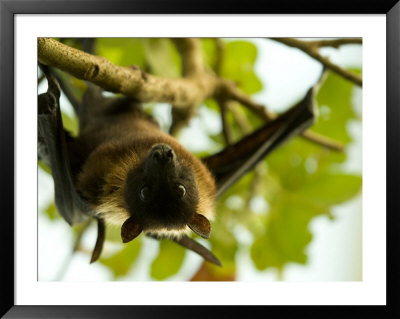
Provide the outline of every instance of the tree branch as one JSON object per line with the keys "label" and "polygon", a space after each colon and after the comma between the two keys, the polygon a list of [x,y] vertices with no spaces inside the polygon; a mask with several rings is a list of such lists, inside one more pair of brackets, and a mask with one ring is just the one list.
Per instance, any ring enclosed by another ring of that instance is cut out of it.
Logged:
{"label": "tree branch", "polygon": [[[195,80],[210,76],[205,71],[203,58],[202,56],[200,39],[186,38],[175,38],[173,40],[181,56],[182,62],[183,77],[187,79],[193,79]],[[180,129],[188,124],[192,116],[194,116],[196,108],[202,101],[197,100],[193,102],[189,101],[185,107],[177,107],[173,103],[172,110],[172,123],[170,129],[170,134],[175,135]]]}
{"label": "tree branch", "polygon": [[200,43],[199,39],[189,38],[174,38],[173,40],[180,54],[182,59],[182,63],[183,75],[185,77],[189,77],[198,75],[204,73],[204,65],[203,60]]}
{"label": "tree branch", "polygon": [[303,41],[291,38],[270,38],[273,40],[295,48],[299,49],[310,56],[318,61],[322,64],[327,68],[340,75],[346,79],[354,83],[359,86],[362,86],[362,78],[358,75],[343,68],[331,62],[328,58],[323,56],[319,53],[318,49],[323,46],[331,46],[336,47],[343,44],[354,43],[355,39],[345,41],[345,39],[332,40],[310,41]]}
{"label": "tree branch", "polygon": [[191,104],[198,105],[207,98],[213,96],[218,86],[218,79],[214,76],[203,73],[195,77],[185,78],[163,78],[144,73],[138,68],[120,67],[113,64],[103,57],[91,55],[81,51],[62,44],[55,40],[47,38],[38,38],[38,56],[41,63],[61,69],[80,79],[87,80],[96,84],[108,91],[121,93],[127,96],[133,97],[142,102],[161,102],[170,103],[177,107],[186,107]]}
{"label": "tree branch", "polygon": [[[190,39],[178,40],[187,43],[181,43],[182,49],[182,61],[186,64],[185,71],[188,77],[180,78],[166,78],[150,75],[137,68],[116,66],[103,57],[92,55],[70,47],[50,38],[38,38],[38,58],[41,63],[58,68],[78,78],[92,82],[109,91],[126,95],[144,103],[151,102],[169,103],[174,106],[175,118],[175,126],[172,131],[177,131],[194,114],[195,108],[208,98],[217,98],[222,96],[226,100],[233,100],[242,104],[266,121],[276,117],[274,113],[268,111],[265,106],[256,103],[230,81],[205,72],[200,72],[200,68],[203,63],[199,61],[199,46]],[[305,138],[333,150],[342,150],[344,147],[338,147],[338,143],[312,132],[306,132]]]}

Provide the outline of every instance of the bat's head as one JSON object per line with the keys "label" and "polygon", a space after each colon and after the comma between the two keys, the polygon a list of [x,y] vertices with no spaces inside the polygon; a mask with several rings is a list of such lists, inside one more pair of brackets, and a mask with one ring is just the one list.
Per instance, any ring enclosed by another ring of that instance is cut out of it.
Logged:
{"label": "bat's head", "polygon": [[143,231],[150,232],[165,232],[184,231],[187,225],[195,232],[203,237],[208,237],[210,232],[210,224],[206,217],[196,212],[199,200],[199,193],[193,167],[184,163],[170,146],[166,144],[156,144],[151,149],[141,165],[128,173],[125,191],[125,200],[131,217],[124,222],[121,232],[123,241],[127,242],[133,239]]}

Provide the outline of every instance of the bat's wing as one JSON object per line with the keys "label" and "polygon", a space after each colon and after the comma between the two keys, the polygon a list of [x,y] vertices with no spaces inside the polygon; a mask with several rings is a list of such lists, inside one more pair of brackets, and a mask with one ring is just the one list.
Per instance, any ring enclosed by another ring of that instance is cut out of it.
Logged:
{"label": "bat's wing", "polygon": [[[41,65],[41,69],[46,77],[48,84],[47,92],[43,93],[38,96],[38,157],[50,167],[54,182],[55,201],[58,209],[63,218],[71,225],[79,224],[89,219],[93,214],[87,203],[80,197],[75,188],[67,148],[67,140],[72,138],[64,129],[62,121],[59,101],[60,97],[60,87],[57,81],[50,72],[48,67]],[[97,260],[100,256],[103,247],[105,235],[105,229],[103,220],[97,218],[98,226],[98,233],[95,247],[92,254],[91,263]]]}
{"label": "bat's wing", "polygon": [[[207,261],[216,265],[221,266],[222,266],[221,262],[218,259],[212,252],[202,245],[196,241],[184,235],[182,237],[178,238],[171,238],[171,240],[188,249],[196,253],[202,257]],[[148,236],[158,240],[166,239],[166,238],[158,236],[154,234],[145,234]]]}
{"label": "bat's wing", "polygon": [[[64,131],[59,104],[60,92],[60,87],[57,81],[51,74],[47,66],[40,66],[47,79],[48,83],[48,92],[38,95],[38,157],[51,168],[54,183],[55,193],[55,202],[58,209],[63,218],[71,225],[77,224],[88,220],[93,214],[89,206],[80,196],[75,189],[67,148],[67,139],[71,139],[68,133]],[[98,223],[98,234],[96,244],[92,255],[91,262],[96,261],[100,256],[104,241],[105,233],[104,223],[101,219],[97,219]]]}
{"label": "bat's wing", "polygon": [[49,165],[51,169],[55,188],[55,201],[58,209],[65,220],[71,225],[77,224],[87,220],[91,216],[89,208],[87,204],[79,195],[74,187],[72,174],[66,144],[66,139],[70,137],[64,132],[59,105],[60,89],[59,84],[49,72],[45,66],[41,68],[46,77],[48,82],[48,92],[38,95],[38,150],[39,158]]}
{"label": "bat's wing", "polygon": [[234,144],[225,148],[224,150],[216,154],[203,159],[203,161],[214,175],[216,179],[217,187],[217,197],[219,196],[235,183],[245,174],[248,172],[268,154],[280,145],[292,137],[298,135],[314,123],[316,115],[316,108],[314,104],[314,87],[309,90],[304,98],[297,104],[286,112],[251,134]]}
{"label": "bat's wing", "polygon": [[200,255],[201,256],[207,261],[219,266],[222,266],[221,262],[218,259],[212,252],[202,245],[196,241],[184,235],[181,238],[177,239],[171,239],[174,241],[184,247]]}

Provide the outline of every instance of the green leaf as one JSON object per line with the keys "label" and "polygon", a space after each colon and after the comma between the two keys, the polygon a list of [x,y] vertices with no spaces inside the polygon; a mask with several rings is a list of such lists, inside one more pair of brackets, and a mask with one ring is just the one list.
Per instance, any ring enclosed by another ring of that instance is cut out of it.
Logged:
{"label": "green leaf", "polygon": [[250,94],[258,92],[262,89],[262,83],[258,78],[254,71],[254,66],[257,56],[257,47],[252,43],[245,41],[233,41],[227,43],[224,50],[221,68],[221,76],[233,80],[245,93]]}
{"label": "green leaf", "polygon": [[212,141],[221,146],[221,148],[224,147],[225,143],[225,141],[222,134],[220,132],[219,134],[211,135],[209,135],[209,137]]}
{"label": "green leaf", "polygon": [[148,63],[152,73],[159,76],[172,77],[176,77],[180,76],[182,72],[181,65],[181,60],[179,55],[175,47],[169,39],[162,38],[160,39],[143,39],[144,50],[146,59],[146,63]]}
{"label": "green leaf", "polygon": [[247,72],[243,74],[242,75],[240,79],[241,80],[237,80],[238,85],[245,93],[249,94],[253,94],[258,92],[262,90],[263,86],[257,75],[253,72]]}
{"label": "green leaf", "polygon": [[[82,100],[83,95],[86,90],[87,87],[84,81],[73,76],[65,72],[63,72],[57,69],[54,69],[54,70],[64,83],[65,85],[69,90],[72,97],[78,102]],[[63,105],[61,100],[61,108],[62,110],[64,105]]]}
{"label": "green leaf", "polygon": [[269,218],[266,223],[264,234],[256,238],[251,248],[251,257],[257,269],[262,270],[272,267],[282,270],[284,265],[290,262],[294,262],[304,264],[308,261],[305,252],[306,246],[310,243],[312,236],[308,228],[310,222],[312,218],[327,212],[324,208],[288,195],[289,196],[281,196],[275,203],[270,212]]}
{"label": "green leaf", "polygon": [[52,38],[54,39],[61,42],[62,43],[77,49],[82,50],[82,43],[81,39],[77,38]]}
{"label": "green leaf", "polygon": [[52,221],[57,219],[60,218],[60,214],[58,214],[58,212],[54,202],[50,203],[44,211],[44,212],[49,219],[49,220],[53,220]]}
{"label": "green leaf", "polygon": [[334,152],[300,138],[296,137],[270,154],[266,159],[269,168],[272,175],[276,177],[283,188],[294,191],[303,187],[309,183],[313,182],[321,176],[330,172],[334,166],[345,161],[347,157],[345,153]]}
{"label": "green leaf", "polygon": [[39,160],[38,161],[38,165],[42,170],[51,175],[51,170],[43,161]]}
{"label": "green leaf", "polygon": [[61,112],[61,115],[64,128],[71,133],[72,136],[77,136],[78,134],[79,129],[79,125],[78,121],[76,117],[73,118],[63,112]]}
{"label": "green leaf", "polygon": [[206,100],[205,99],[204,103],[208,108],[216,112],[220,112],[220,109],[217,102],[213,99],[210,98]]}
{"label": "green leaf", "polygon": [[[224,203],[231,195],[238,195],[244,199],[248,198],[251,194],[251,184],[253,180],[254,176],[254,171],[250,171],[250,172],[246,174],[241,178],[230,188],[223,194],[222,195],[218,202],[220,203]],[[216,218],[221,218],[219,212]],[[218,205],[217,210],[221,209]],[[227,215],[231,214],[227,211]]]}
{"label": "green leaf", "polygon": [[159,280],[163,280],[177,273],[182,265],[185,255],[186,249],[173,242],[165,239],[160,241],[160,250],[158,255],[151,265],[151,275],[154,279]]}
{"label": "green leaf", "polygon": [[329,72],[327,77],[320,89],[317,96],[317,102],[319,106],[320,114],[318,121],[312,128],[312,130],[318,132],[331,138],[344,143],[349,143],[351,139],[348,133],[347,126],[348,121],[357,118],[352,107],[352,102],[351,100],[354,87],[353,83],[344,79],[335,73]]}
{"label": "green leaf", "polygon": [[233,220],[222,216],[222,218],[217,218],[212,224],[213,229],[209,240],[210,240],[213,248],[213,252],[220,258],[224,265],[228,262],[234,262],[234,258],[238,248],[238,244],[236,239],[232,231],[233,224]]}
{"label": "green leaf", "polygon": [[118,243],[122,243],[121,232],[121,228],[119,227],[108,227],[106,233],[106,240],[111,242]]}
{"label": "green leaf", "polygon": [[308,184],[303,188],[299,189],[296,194],[316,203],[327,206],[338,204],[340,204],[352,198],[360,192],[362,181],[361,176],[338,173],[339,174],[327,174],[322,176],[313,183]]}
{"label": "green leaf", "polygon": [[202,38],[201,40],[200,38],[203,55],[203,57],[205,62],[210,68],[214,69],[216,63],[217,57],[217,52],[216,39],[212,38]]}
{"label": "green leaf", "polygon": [[144,48],[142,39],[129,38],[98,38],[96,41],[96,46],[97,54],[106,58],[115,64],[119,66],[128,66],[135,65],[144,68],[146,67],[145,58]]}
{"label": "green leaf", "polygon": [[124,245],[122,249],[111,257],[105,258],[103,257],[99,259],[99,262],[110,269],[112,271],[114,279],[118,279],[120,277],[127,275],[129,271],[133,265],[139,254],[141,246],[141,240],[137,239],[129,243]]}
{"label": "green leaf", "polygon": [[257,58],[257,47],[253,43],[246,41],[241,40],[235,41],[227,42],[225,48],[224,59],[227,59],[226,66],[230,66],[235,64],[234,62],[235,60],[242,63],[247,63],[252,66],[253,66]]}

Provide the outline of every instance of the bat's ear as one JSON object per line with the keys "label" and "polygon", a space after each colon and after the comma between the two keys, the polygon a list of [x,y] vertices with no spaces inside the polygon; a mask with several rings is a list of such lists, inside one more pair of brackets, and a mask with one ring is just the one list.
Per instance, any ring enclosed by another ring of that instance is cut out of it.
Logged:
{"label": "bat's ear", "polygon": [[194,232],[200,236],[204,238],[209,238],[211,227],[209,220],[204,216],[200,214],[196,213],[194,213],[191,219],[188,224],[189,228]]}
{"label": "bat's ear", "polygon": [[126,243],[131,241],[137,237],[142,231],[142,226],[141,226],[135,221],[133,217],[129,217],[123,224],[121,228],[121,235],[123,243]]}

